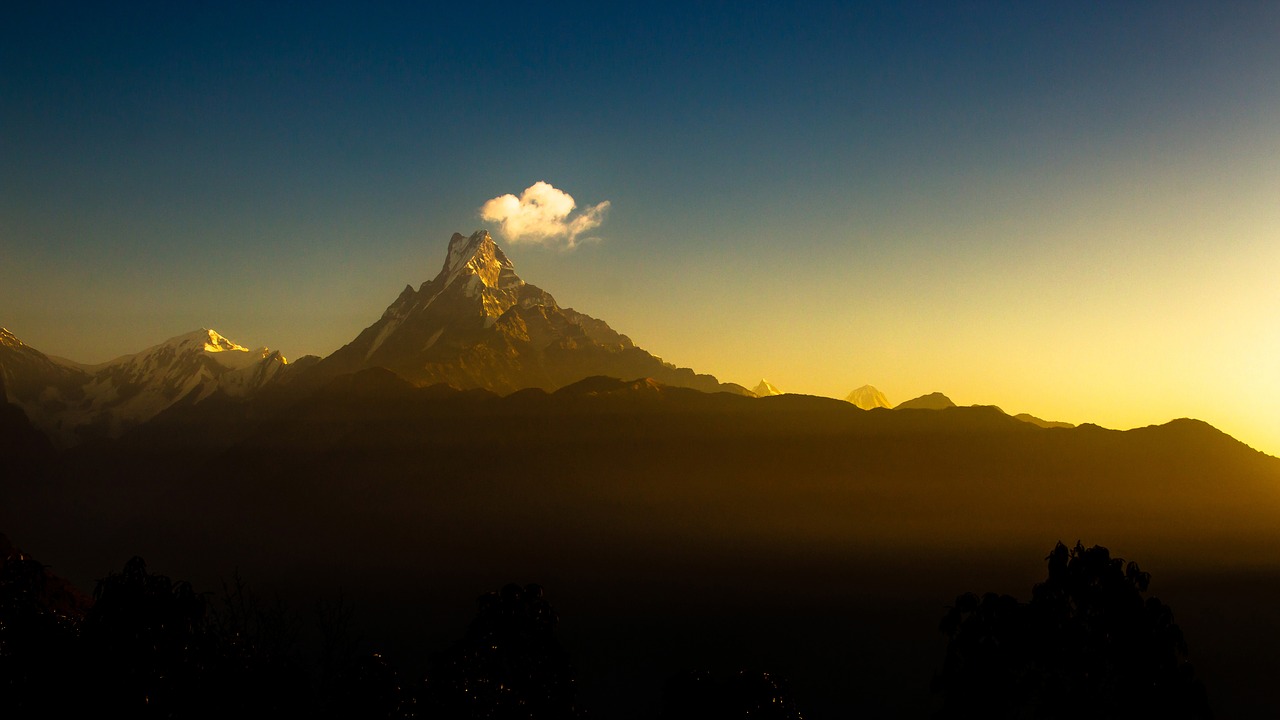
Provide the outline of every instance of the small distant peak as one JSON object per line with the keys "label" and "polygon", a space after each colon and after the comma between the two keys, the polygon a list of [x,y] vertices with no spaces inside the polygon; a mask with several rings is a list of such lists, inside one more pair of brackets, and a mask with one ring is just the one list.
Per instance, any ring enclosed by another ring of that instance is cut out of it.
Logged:
{"label": "small distant peak", "polygon": [[864,385],[852,391],[846,396],[845,400],[865,410],[870,410],[876,408],[890,408],[891,406],[883,393],[871,385]]}
{"label": "small distant peak", "polygon": [[955,407],[957,406],[951,399],[941,392],[933,392],[901,403],[894,408],[897,409],[923,409],[940,410]]}
{"label": "small distant peak", "polygon": [[0,345],[15,347],[23,347],[25,344],[5,328],[0,327]]}
{"label": "small distant peak", "polygon": [[758,384],[751,391],[758,397],[763,397],[781,395],[782,393],[780,390],[766,380],[762,378]]}

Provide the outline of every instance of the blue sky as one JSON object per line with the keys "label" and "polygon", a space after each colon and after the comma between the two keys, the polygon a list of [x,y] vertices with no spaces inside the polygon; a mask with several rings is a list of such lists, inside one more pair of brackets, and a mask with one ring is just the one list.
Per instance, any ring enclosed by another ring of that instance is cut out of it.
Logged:
{"label": "blue sky", "polygon": [[[1280,403],[1275,275],[1280,181],[1280,5],[1273,3],[950,3],[530,5],[300,4],[49,3],[7,7],[0,17],[0,323],[39,350],[97,362],[206,325],[245,345],[268,345],[290,356],[330,353],[376,319],[401,288],[433,277],[451,232],[479,229],[481,204],[544,180],[588,205],[611,203],[597,241],[569,250],[503,242],[522,276],[579,310],[598,315],[664,358],[747,385],[766,376],[785,390],[837,395],[871,382],[898,401],[930,391],[1047,416],[1125,426],[1197,415],[1277,453],[1280,435],[1261,430]],[[1218,387],[1214,401],[1184,390],[1195,383]]]}

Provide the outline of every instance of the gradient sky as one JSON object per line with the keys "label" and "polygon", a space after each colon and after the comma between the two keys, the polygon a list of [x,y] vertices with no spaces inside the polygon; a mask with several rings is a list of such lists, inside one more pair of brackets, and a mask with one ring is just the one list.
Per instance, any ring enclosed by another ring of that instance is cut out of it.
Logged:
{"label": "gradient sky", "polygon": [[630,5],[383,4],[375,10],[320,3],[39,3],[8,3],[0,13],[0,324],[42,352],[98,362],[200,327],[212,327],[241,344],[277,348],[290,357],[330,353],[373,322],[407,282],[416,286],[438,272],[450,234],[481,228],[480,206],[545,180],[587,206],[610,203],[598,237],[571,250],[503,241],[522,278],[552,292],[562,304],[599,317],[669,361],[750,386],[765,377],[784,390],[839,397],[868,382],[897,402],[938,389],[962,404],[983,403],[1054,419],[1124,428],[1198,416],[1264,451],[1280,455],[1280,3],[919,3]]}

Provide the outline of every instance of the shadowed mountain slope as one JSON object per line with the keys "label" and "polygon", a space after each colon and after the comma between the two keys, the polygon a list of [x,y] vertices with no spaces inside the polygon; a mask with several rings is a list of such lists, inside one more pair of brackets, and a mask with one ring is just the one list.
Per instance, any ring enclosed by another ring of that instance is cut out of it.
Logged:
{"label": "shadowed mountain slope", "polygon": [[[840,400],[792,394],[763,398],[700,392],[652,381],[589,377],[550,392],[533,387],[503,396],[486,390],[416,385],[385,369],[373,368],[332,378],[317,388],[175,406],[112,445],[82,447],[62,456],[63,468],[39,487],[8,487],[0,523],[86,587],[100,570],[142,553],[156,567],[181,567],[198,585],[209,586],[239,570],[299,599],[339,585],[372,613],[370,632],[397,638],[421,637],[440,610],[439,588],[486,587],[513,579],[546,582],[577,604],[597,607],[600,636],[582,629],[577,637],[617,663],[636,656],[619,642],[655,643],[653,625],[627,636],[616,617],[636,618],[663,606],[690,618],[682,659],[718,648],[716,637],[701,635],[709,617],[726,624],[737,614],[772,617],[792,660],[833,676],[825,686],[838,695],[852,682],[888,716],[901,698],[926,697],[927,668],[906,673],[921,684],[897,687],[897,702],[878,689],[880,675],[849,675],[850,667],[875,674],[879,659],[832,646],[831,617],[853,627],[848,603],[927,585],[943,593],[911,595],[925,611],[894,626],[921,630],[905,640],[928,658],[937,657],[936,614],[975,568],[1040,553],[1059,538],[1102,539],[1159,567],[1207,568],[1248,566],[1274,557],[1280,496],[1280,460],[1257,452],[1202,422],[1187,420],[1122,432],[1091,426],[1042,430],[987,405],[914,412],[865,411]],[[805,618],[820,613],[800,646],[780,618]],[[881,652],[902,646],[904,635],[877,640]],[[1222,678],[1240,667],[1220,663]],[[878,626],[882,614],[857,618]]]}
{"label": "shadowed mountain slope", "polygon": [[938,392],[934,392],[898,404],[894,409],[926,409],[939,410],[956,406],[952,400],[942,393]]}

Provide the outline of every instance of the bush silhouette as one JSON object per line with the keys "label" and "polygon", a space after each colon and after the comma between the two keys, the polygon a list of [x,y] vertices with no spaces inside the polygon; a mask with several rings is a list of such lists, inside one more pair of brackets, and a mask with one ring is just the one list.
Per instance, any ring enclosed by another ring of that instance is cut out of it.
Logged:
{"label": "bush silhouette", "polygon": [[553,635],[558,619],[538,585],[519,586],[510,583],[500,591],[488,593],[479,599],[479,611],[464,639],[438,658],[428,676],[424,700],[428,717],[541,720],[585,717],[575,702],[576,689],[574,672],[567,655]]}
{"label": "bush silhouette", "polygon": [[120,573],[112,573],[97,583],[94,603],[82,625],[82,641],[92,670],[90,674],[98,683],[95,693],[104,706],[136,714],[160,715],[189,714],[199,706],[203,676],[213,655],[212,636],[207,632],[205,596],[195,592],[188,583],[171,581],[167,576],[148,572],[144,560],[134,556]]}
{"label": "bush silhouette", "polygon": [[684,671],[670,678],[664,687],[662,720],[741,720],[745,718],[764,720],[801,720],[802,716],[784,678],[767,672],[743,671],[734,672]]}
{"label": "bush silhouette", "polygon": [[940,717],[1042,718],[1121,717],[1211,718],[1203,687],[1194,679],[1184,640],[1169,608],[1155,598],[1143,598],[1151,578],[1134,563],[1111,557],[1105,546],[1067,548],[1060,542],[1047,558],[1048,579],[1034,587],[1030,603],[989,593],[980,598],[971,593],[959,596],[942,621],[941,630],[950,637],[943,670],[935,680],[935,690],[944,696]]}
{"label": "bush silhouette", "polygon": [[74,674],[74,654],[77,647],[79,618],[74,608],[60,607],[50,586],[50,576],[44,565],[8,548],[4,536],[0,534],[0,717],[30,717],[68,710],[66,695],[62,690]]}

